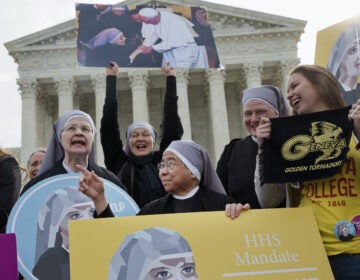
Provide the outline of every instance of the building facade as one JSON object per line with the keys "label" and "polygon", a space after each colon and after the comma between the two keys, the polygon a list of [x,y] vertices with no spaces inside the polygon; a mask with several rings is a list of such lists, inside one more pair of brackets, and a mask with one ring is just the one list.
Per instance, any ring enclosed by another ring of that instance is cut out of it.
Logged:
{"label": "building facade", "polygon": [[[207,9],[222,67],[221,69],[177,69],[177,88],[179,99],[179,112],[184,128],[184,139],[190,139],[205,147],[211,155],[215,165],[225,145],[233,138],[245,137],[247,133],[242,123],[241,91],[254,86],[269,84],[277,86],[285,93],[289,71],[300,62],[297,56],[297,45],[306,25],[305,21],[202,1],[137,1],[130,0],[120,3],[132,5],[152,4],[156,5],[205,6]],[[47,146],[51,135],[53,122],[63,113],[72,109],[78,109],[88,112],[93,118],[99,131],[105,94],[105,68],[77,67],[75,19],[69,21],[9,42],[5,46],[18,65],[19,78],[17,82],[22,99],[22,130],[21,163],[25,163],[31,151],[41,146]],[[160,69],[121,68],[117,80],[117,93],[119,104],[119,123],[123,138],[126,127],[134,121],[142,120],[149,122],[161,133],[162,106],[165,92],[165,78]],[[98,163],[104,164],[99,132],[96,137]]]}

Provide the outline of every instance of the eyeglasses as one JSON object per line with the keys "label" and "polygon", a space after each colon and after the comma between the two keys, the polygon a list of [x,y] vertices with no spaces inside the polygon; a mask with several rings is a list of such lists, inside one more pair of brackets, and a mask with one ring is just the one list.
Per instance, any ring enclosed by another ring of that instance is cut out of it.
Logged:
{"label": "eyeglasses", "polygon": [[76,133],[79,128],[82,133],[87,134],[92,133],[92,129],[90,127],[86,126],[79,127],[75,126],[67,126],[69,127],[65,127],[64,126],[63,131],[70,133]]}
{"label": "eyeglasses", "polygon": [[182,162],[171,159],[167,161],[163,161],[158,164],[158,166],[157,166],[159,171],[160,171],[166,168],[169,170],[172,170],[175,166],[179,166],[184,164]]}

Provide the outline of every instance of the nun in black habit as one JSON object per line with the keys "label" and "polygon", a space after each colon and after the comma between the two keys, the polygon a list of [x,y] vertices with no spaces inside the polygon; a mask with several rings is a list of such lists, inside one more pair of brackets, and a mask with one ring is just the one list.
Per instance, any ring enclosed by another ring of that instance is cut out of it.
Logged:
{"label": "nun in black habit", "polygon": [[[171,143],[168,148],[164,151],[162,159],[159,165],[159,175],[167,194],[163,197],[146,204],[137,215],[179,213],[209,211],[221,211],[225,210],[226,205],[231,205],[235,201],[224,193],[225,191],[212,165],[207,151],[199,145],[192,141],[178,140]],[[79,190],[93,199],[96,210],[95,217],[114,217],[106,200],[101,180],[93,173],[88,172],[85,168],[80,168],[84,175],[79,182]],[[239,204],[239,209],[250,209],[248,204]]]}
{"label": "nun in black habit", "polygon": [[117,175],[127,188],[131,196],[141,208],[147,203],[155,199],[162,197],[166,193],[159,177],[157,166],[161,159],[164,151],[172,141],[181,139],[183,133],[183,129],[178,112],[176,84],[176,74],[174,69],[166,66],[163,69],[166,79],[166,91],[164,99],[162,127],[162,133],[160,139],[159,149],[154,148],[158,138],[157,132],[152,125],[144,121],[137,121],[128,126],[125,133],[126,142],[124,144],[120,135],[120,128],[118,120],[119,108],[116,89],[117,74],[119,67],[114,61],[107,70],[106,85],[106,95],[101,123],[101,142],[104,153],[105,163],[106,167]]}

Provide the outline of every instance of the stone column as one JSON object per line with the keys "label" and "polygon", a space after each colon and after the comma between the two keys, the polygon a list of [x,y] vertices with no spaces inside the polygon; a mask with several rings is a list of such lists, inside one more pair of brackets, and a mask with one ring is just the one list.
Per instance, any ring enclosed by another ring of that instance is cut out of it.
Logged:
{"label": "stone column", "polygon": [[244,109],[242,105],[242,94],[243,92],[247,87],[245,76],[243,73],[242,73],[239,78],[239,80],[236,86],[236,92],[238,97],[240,101],[239,104],[239,108],[240,114],[239,119],[240,135],[237,135],[237,137],[241,137],[242,138],[246,137],[249,133],[246,128],[244,124]]}
{"label": "stone column", "polygon": [[37,109],[36,107],[37,115],[37,119],[40,120],[37,124],[37,147],[42,147],[46,148],[52,135],[53,131],[53,121],[54,123],[53,117],[55,114],[55,110],[56,110],[53,98],[47,92],[42,89],[38,88],[37,91]]}
{"label": "stone column", "polygon": [[69,111],[72,110],[74,105],[73,100],[75,81],[72,77],[58,77],[55,81],[55,85],[57,89],[58,93],[58,115],[60,116]]}
{"label": "stone column", "polygon": [[213,141],[214,150],[213,157],[213,162],[216,162],[219,158],[223,150],[225,145],[229,143],[230,138],[229,133],[227,110],[225,95],[225,90],[224,86],[225,78],[225,72],[214,69],[207,69],[206,72],[206,77],[209,87],[208,95],[209,100],[210,123],[212,130]]}
{"label": "stone column", "polygon": [[178,112],[183,126],[184,132],[182,139],[188,140],[192,140],[191,124],[190,117],[190,113],[188,95],[188,90],[187,92],[188,87],[189,75],[188,77],[189,71],[190,70],[180,70],[179,68],[176,72],[177,89],[178,101]]}
{"label": "stone column", "polygon": [[282,60],[279,65],[278,72],[279,86],[284,96],[286,97],[287,93],[287,88],[289,75],[291,70],[297,65],[300,63],[299,59],[296,59],[292,60]]}
{"label": "stone column", "polygon": [[30,79],[19,79],[17,82],[19,86],[20,91],[22,100],[22,124],[21,147],[21,164],[25,167],[29,154],[37,148],[37,120],[36,116],[37,112],[37,89],[38,85],[37,81]]}
{"label": "stone column", "polygon": [[148,79],[148,72],[145,70],[132,70],[128,72],[129,83],[132,91],[133,122],[139,121],[149,122],[149,112],[147,95]]}
{"label": "stone column", "polygon": [[103,150],[101,145],[100,134],[101,121],[106,90],[106,76],[100,74],[98,75],[91,76],[91,81],[95,96],[95,125],[97,129],[97,134],[96,132],[95,140],[96,154],[97,162],[100,166],[104,166],[104,155]]}
{"label": "stone column", "polygon": [[248,63],[244,64],[243,68],[245,75],[245,77],[247,88],[250,88],[262,85],[262,81],[261,77],[262,71],[262,63]]}
{"label": "stone column", "polygon": [[[261,79],[262,71],[262,63],[255,63],[251,62],[253,63],[248,63],[244,64],[243,68],[244,74],[244,80],[245,84],[243,86],[243,90],[244,90],[248,88],[256,87],[262,85],[262,77]],[[241,100],[242,100],[242,92],[240,95],[240,108],[242,124],[241,127],[241,134],[244,136],[248,135],[249,133],[246,128],[243,122],[243,112],[244,108],[243,108]]]}

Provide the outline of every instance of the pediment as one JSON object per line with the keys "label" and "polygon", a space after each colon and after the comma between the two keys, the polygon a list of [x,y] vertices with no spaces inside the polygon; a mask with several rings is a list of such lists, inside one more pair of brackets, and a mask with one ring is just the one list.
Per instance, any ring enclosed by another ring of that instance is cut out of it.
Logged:
{"label": "pediment", "polygon": [[28,35],[12,41],[5,43],[6,48],[8,49],[11,54],[13,52],[37,50],[62,47],[70,45],[75,47],[75,40],[76,36],[75,27],[75,19],[73,19],[68,21],[34,33]]}
{"label": "pediment", "polygon": [[[187,0],[185,4],[183,0],[155,1],[128,0],[120,3],[130,5],[152,5],[205,6],[207,9],[210,23],[212,27],[215,38],[249,35],[257,35],[273,33],[292,32],[299,34],[298,37],[304,32],[306,21],[274,15],[246,9],[203,1]],[[52,49],[68,47],[74,47],[76,34],[75,29],[75,19],[73,19],[51,27],[28,35],[12,41],[5,43],[6,48],[9,50],[10,54],[16,52],[46,49]]]}

